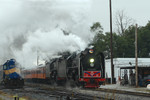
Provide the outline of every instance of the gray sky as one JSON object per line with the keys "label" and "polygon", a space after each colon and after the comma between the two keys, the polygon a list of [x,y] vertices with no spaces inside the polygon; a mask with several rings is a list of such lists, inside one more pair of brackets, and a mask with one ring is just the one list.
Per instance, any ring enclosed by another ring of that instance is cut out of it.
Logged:
{"label": "gray sky", "polygon": [[[91,34],[90,30],[90,26],[95,22],[100,22],[104,29],[104,32],[109,32],[109,0],[0,0],[0,37],[4,37],[0,41],[0,48],[1,46],[0,52],[2,52],[0,56],[5,62],[5,60],[13,57],[23,65],[30,66],[28,65],[36,60],[38,50],[41,58],[42,59],[47,59],[57,53],[63,51],[68,50],[72,52],[78,50],[83,50],[94,36],[96,34]],[[117,10],[124,10],[127,15],[128,16],[134,19],[139,26],[143,26],[148,22],[150,14],[149,9],[150,0],[112,0],[112,4],[113,16]],[[71,34],[68,36],[64,36],[62,29]],[[115,27],[113,24],[113,31]]]}
{"label": "gray sky", "polygon": [[[146,24],[150,18],[150,12],[149,14],[150,6],[150,0],[112,0],[112,6],[113,16],[114,16],[117,10],[124,10],[127,16],[128,16],[134,19],[139,26],[141,26],[146,25]],[[109,0],[92,0],[93,2],[93,10],[94,16],[92,16],[93,21],[100,21],[103,27],[104,27],[104,31],[109,31]],[[116,26],[113,26],[113,30],[114,28]],[[114,18],[113,19],[114,21]]]}
{"label": "gray sky", "polygon": [[[104,29],[105,33],[107,31],[109,31],[109,0],[55,0],[60,2],[60,6],[62,7],[62,5],[68,9],[68,6],[71,10],[75,11],[74,10],[81,8],[81,10],[84,9],[84,11],[88,11],[86,12],[90,14],[88,14],[90,18],[90,22],[94,22],[99,21],[102,25]],[[120,10],[124,10],[125,14],[130,18],[134,19],[136,24],[137,23],[140,26],[146,25],[146,24],[150,18],[150,12],[149,14],[150,6],[150,0],[112,0],[112,6],[113,22],[115,18],[114,17],[116,13],[116,11]],[[113,30],[115,30],[115,26],[113,26]]]}
{"label": "gray sky", "polygon": [[[25,0],[28,1],[50,1],[57,2],[57,9],[59,6],[61,10],[63,8],[66,12],[67,10],[65,9],[72,10],[72,12],[77,11],[80,9],[85,12],[89,15],[90,19],[89,23],[98,21],[101,22],[101,23],[103,27],[105,32],[108,31],[109,31],[109,0]],[[139,26],[142,26],[146,24],[150,18],[150,12],[149,14],[150,6],[150,0],[112,0],[112,7],[113,15],[114,16],[117,10],[124,10],[127,16],[128,16],[134,19]],[[16,0],[10,0],[4,1],[6,0],[0,0],[0,4],[1,3],[7,2],[12,4],[13,2],[15,6],[17,3],[12,1],[18,1]],[[24,0],[17,0],[20,1],[26,1]],[[113,31],[114,29],[115,25],[114,27],[113,25]],[[114,17],[113,16],[113,21],[114,21]],[[58,3],[59,3],[61,4],[58,5]],[[0,11],[3,10],[2,8]],[[9,1],[10,1],[12,2],[8,2]],[[1,2],[2,1],[4,2]],[[5,7],[5,4],[4,5]]]}

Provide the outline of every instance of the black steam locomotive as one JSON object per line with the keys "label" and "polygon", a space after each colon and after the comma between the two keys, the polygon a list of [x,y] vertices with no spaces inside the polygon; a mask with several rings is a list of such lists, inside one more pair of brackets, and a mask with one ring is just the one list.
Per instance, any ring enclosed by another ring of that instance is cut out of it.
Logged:
{"label": "black steam locomotive", "polygon": [[105,82],[105,70],[104,57],[103,53],[96,54],[94,48],[88,48],[83,51],[79,53],[68,54],[64,54],[62,57],[51,60],[51,62],[46,63],[45,71],[46,79],[48,78],[52,84],[53,83],[55,82],[60,85],[69,81],[70,82],[74,83],[76,85],[86,87],[96,88],[98,87]]}

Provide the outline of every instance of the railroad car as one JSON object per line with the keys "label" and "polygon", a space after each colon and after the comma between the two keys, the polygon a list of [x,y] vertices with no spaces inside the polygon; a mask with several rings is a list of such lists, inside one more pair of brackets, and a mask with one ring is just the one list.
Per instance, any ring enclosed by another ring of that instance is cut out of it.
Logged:
{"label": "railroad car", "polygon": [[22,73],[23,76],[26,81],[30,82],[34,82],[37,83],[35,82],[40,83],[45,83],[49,81],[46,79],[45,66],[42,66],[40,65],[36,68],[23,70]]}
{"label": "railroad car", "polygon": [[24,83],[24,79],[21,77],[20,72],[20,68],[16,65],[18,65],[15,60],[16,59],[9,59],[11,60],[6,60],[8,61],[4,63],[3,66],[3,83],[6,88],[19,88],[23,87]]}

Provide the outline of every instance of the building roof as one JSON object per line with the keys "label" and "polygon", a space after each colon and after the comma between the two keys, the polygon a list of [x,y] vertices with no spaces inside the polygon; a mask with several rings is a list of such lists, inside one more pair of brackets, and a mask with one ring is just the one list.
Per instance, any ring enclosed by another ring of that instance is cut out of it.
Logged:
{"label": "building roof", "polygon": [[[115,68],[130,67],[135,67],[135,58],[115,58],[114,57],[113,62]],[[138,67],[150,67],[150,58],[138,58]],[[110,63],[111,61],[112,60],[108,59],[104,61],[107,63]]]}

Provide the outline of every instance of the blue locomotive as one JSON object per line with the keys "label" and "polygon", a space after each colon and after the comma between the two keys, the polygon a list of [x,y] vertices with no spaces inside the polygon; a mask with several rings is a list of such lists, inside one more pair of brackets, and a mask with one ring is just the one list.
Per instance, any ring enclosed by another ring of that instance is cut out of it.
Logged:
{"label": "blue locomotive", "polygon": [[21,76],[20,74],[20,70],[17,66],[17,64],[15,60],[16,59],[9,59],[11,60],[6,60],[8,61],[4,63],[3,66],[3,83],[6,88],[22,88],[24,85],[24,80]]}

